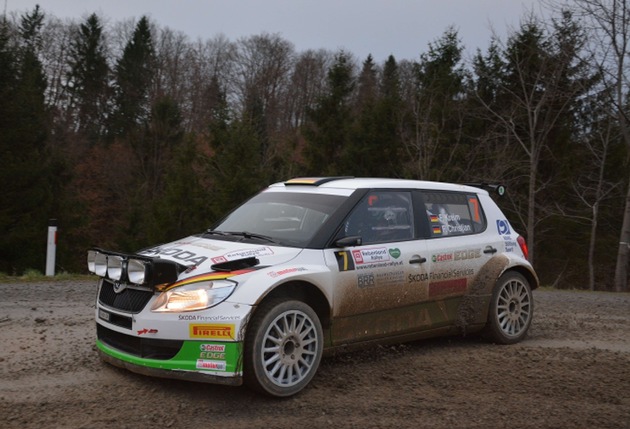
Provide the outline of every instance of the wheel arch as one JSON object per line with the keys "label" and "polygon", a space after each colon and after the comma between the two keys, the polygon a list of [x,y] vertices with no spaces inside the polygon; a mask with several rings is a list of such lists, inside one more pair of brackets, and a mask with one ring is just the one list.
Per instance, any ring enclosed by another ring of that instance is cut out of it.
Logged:
{"label": "wheel arch", "polygon": [[514,271],[519,273],[524,276],[529,283],[532,290],[536,289],[540,286],[538,277],[535,272],[522,265],[513,265],[515,266],[510,266],[505,269],[501,274],[501,275],[509,271]]}
{"label": "wheel arch", "polygon": [[310,282],[299,280],[293,280],[279,285],[271,290],[256,303],[255,313],[262,303],[271,300],[282,298],[299,300],[310,306],[315,312],[319,318],[322,326],[325,330],[330,327],[332,310],[330,302],[322,291],[316,286]]}
{"label": "wheel arch", "polygon": [[525,277],[530,284],[532,290],[536,289],[539,285],[539,281],[537,276],[529,264],[523,260],[519,260],[513,255],[502,253],[491,258],[481,269],[477,274],[471,286],[461,300],[458,310],[456,325],[460,330],[464,334],[472,330],[476,330],[485,325],[488,317],[489,301],[497,281],[502,275],[511,271],[517,272]]}

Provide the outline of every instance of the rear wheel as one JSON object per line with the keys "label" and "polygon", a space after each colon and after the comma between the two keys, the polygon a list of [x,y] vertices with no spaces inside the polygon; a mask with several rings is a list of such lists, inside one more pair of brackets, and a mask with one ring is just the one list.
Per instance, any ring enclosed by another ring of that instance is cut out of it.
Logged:
{"label": "rear wheel", "polygon": [[511,271],[504,274],[498,279],[494,289],[490,304],[487,324],[485,330],[485,334],[490,340],[502,344],[512,344],[520,341],[527,335],[533,316],[533,297],[531,288],[526,278],[520,273]]}
{"label": "rear wheel", "polygon": [[320,362],[323,348],[323,333],[319,318],[311,307],[300,301],[282,299],[263,303],[254,316],[246,334],[244,364],[244,376],[246,384],[253,389],[278,397],[292,396],[302,390],[310,381],[316,372]]}

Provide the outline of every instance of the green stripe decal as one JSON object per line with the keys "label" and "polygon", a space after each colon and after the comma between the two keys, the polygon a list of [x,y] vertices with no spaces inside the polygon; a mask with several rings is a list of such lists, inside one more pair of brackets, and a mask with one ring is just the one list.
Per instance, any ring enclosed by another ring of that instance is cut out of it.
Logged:
{"label": "green stripe decal", "polygon": [[142,358],[113,349],[97,339],[97,347],[103,352],[115,358],[135,365],[168,370],[203,371],[208,371],[217,374],[223,373],[228,374],[240,373],[242,369],[240,358],[243,343],[235,342],[197,341],[185,341],[179,352],[171,359],[165,360]]}

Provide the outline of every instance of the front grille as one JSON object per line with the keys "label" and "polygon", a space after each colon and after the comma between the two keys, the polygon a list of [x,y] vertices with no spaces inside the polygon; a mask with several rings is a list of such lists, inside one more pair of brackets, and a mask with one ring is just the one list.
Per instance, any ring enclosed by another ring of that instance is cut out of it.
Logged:
{"label": "front grille", "polygon": [[172,359],[179,351],[183,345],[183,341],[177,340],[157,340],[131,336],[114,331],[97,324],[97,338],[105,344],[126,353],[143,358],[163,360]]}
{"label": "front grille", "polygon": [[153,291],[136,289],[129,287],[125,288],[122,292],[118,293],[114,292],[114,283],[108,280],[103,280],[99,296],[99,302],[106,306],[126,312],[137,313],[143,309],[153,295]]}

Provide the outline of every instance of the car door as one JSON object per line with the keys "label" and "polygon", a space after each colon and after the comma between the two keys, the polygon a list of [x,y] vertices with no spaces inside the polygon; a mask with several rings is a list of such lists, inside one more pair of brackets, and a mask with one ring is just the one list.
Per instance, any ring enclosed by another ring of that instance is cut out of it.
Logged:
{"label": "car door", "polygon": [[456,323],[462,297],[467,293],[475,277],[483,265],[493,256],[496,249],[487,245],[484,233],[487,227],[485,217],[477,196],[473,194],[454,192],[424,191],[421,195],[429,226],[426,239],[429,277],[428,286],[428,300],[431,304],[432,327],[435,328]]}
{"label": "car door", "polygon": [[381,190],[368,192],[346,219],[338,237],[361,237],[361,243],[346,247],[326,250],[326,261],[335,276],[332,332],[334,345],[378,338],[413,331],[430,324],[428,315],[417,309],[417,305],[428,299],[428,272],[426,268],[427,253],[425,240],[418,240],[413,208],[412,193],[408,191]]}

